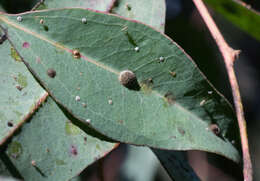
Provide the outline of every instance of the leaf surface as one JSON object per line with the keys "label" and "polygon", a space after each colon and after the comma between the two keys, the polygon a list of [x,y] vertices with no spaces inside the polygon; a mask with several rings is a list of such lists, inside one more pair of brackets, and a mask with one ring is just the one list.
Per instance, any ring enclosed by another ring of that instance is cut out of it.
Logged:
{"label": "leaf surface", "polygon": [[[171,40],[164,35],[143,24],[131,21],[112,15],[81,9],[61,9],[15,15],[1,14],[0,19],[9,32],[10,39],[15,45],[28,67],[53,97],[58,102],[74,116],[88,126],[113,139],[122,142],[173,150],[189,150],[193,149],[213,152],[227,157],[235,161],[239,162],[239,154],[230,141],[239,139],[236,135],[235,116],[232,109],[228,103],[209,83],[190,58],[184,51]],[[137,78],[138,84],[130,90],[122,85],[118,79],[120,72],[125,70],[131,70]],[[211,123],[218,124],[221,130],[218,137],[208,129]],[[22,50],[22,46],[26,41],[31,45],[27,48]],[[17,16],[22,16],[22,22],[17,21]],[[55,77],[49,74],[50,70],[55,72]],[[86,18],[88,22],[82,23],[82,18]],[[41,58],[40,62],[35,61],[37,57]],[[42,18],[44,24],[40,23]]]}
{"label": "leaf surface", "polygon": [[88,135],[76,126],[70,122],[53,100],[49,97],[39,110],[35,113],[30,121],[23,126],[21,132],[13,137],[12,141],[8,145],[6,153],[14,165],[26,181],[57,180],[68,180],[80,173],[84,168],[100,158],[104,156],[116,146],[116,144],[105,142]]}
{"label": "leaf surface", "polygon": [[143,1],[137,0],[118,0],[116,5],[115,6],[112,10],[112,12],[120,15],[124,17],[139,21],[151,26],[158,30],[164,32],[165,20],[166,9],[166,5],[165,0],[141,0]]}
{"label": "leaf surface", "polygon": [[[46,92],[39,85],[35,80],[31,74],[21,60],[15,49],[11,46],[6,39],[0,46],[0,81],[1,85],[0,94],[0,145],[4,143],[6,138],[15,130],[34,108],[38,101],[43,97]],[[1,37],[5,33],[1,32]]]}
{"label": "leaf surface", "polygon": [[224,17],[235,25],[242,30],[246,32],[253,37],[258,40],[260,40],[260,14],[256,13],[241,5],[237,3],[232,0],[205,0],[205,1],[208,5],[219,13]]}
{"label": "leaf surface", "polygon": [[72,0],[74,1],[68,0],[45,0],[44,3],[37,8],[38,10],[47,9],[57,8],[74,7],[89,8],[101,11],[109,11],[113,5],[115,1],[116,0]]}

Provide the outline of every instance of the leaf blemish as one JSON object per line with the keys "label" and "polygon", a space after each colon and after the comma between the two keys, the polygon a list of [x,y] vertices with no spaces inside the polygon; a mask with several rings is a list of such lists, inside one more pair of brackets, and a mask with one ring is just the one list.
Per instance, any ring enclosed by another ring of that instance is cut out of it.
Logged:
{"label": "leaf blemish", "polygon": [[27,42],[24,42],[22,46],[24,48],[29,48],[30,46],[31,45]]}
{"label": "leaf blemish", "polygon": [[200,102],[200,106],[203,106],[205,104],[206,100],[205,99]]}
{"label": "leaf blemish", "polygon": [[11,52],[11,57],[16,61],[21,62],[22,60],[20,56],[18,54],[16,50],[15,50],[12,46],[10,50]]}
{"label": "leaf blemish", "polygon": [[132,8],[131,5],[127,3],[126,5],[126,9],[129,11],[131,11]]}
{"label": "leaf blemish", "polygon": [[50,78],[54,78],[56,75],[56,71],[53,69],[51,68],[47,70],[47,74]]}
{"label": "leaf blemish", "polygon": [[79,59],[81,56],[79,51],[77,50],[73,50],[72,53],[74,58]]}
{"label": "leaf blemish", "polygon": [[159,61],[160,63],[164,62],[165,58],[161,56],[160,58],[159,56]]}
{"label": "leaf blemish", "polygon": [[82,103],[82,105],[85,109],[87,106],[87,104],[86,103]]}
{"label": "leaf blemish", "polygon": [[20,16],[18,16],[17,19],[18,22],[20,22],[24,19]]}
{"label": "leaf blemish", "polygon": [[164,96],[165,99],[168,104],[170,105],[174,104],[175,100],[174,96],[171,92],[167,92]]}
{"label": "leaf blemish", "polygon": [[81,21],[84,25],[85,24],[87,23],[87,19],[86,18],[82,18]]}
{"label": "leaf blemish", "polygon": [[7,126],[9,127],[13,127],[13,123],[10,121],[8,121]]}
{"label": "leaf blemish", "polygon": [[169,71],[170,75],[175,78],[177,74],[175,74],[177,73],[173,71]]}
{"label": "leaf blemish", "polygon": [[183,136],[185,134],[185,130],[182,129],[184,128],[178,128],[178,132]]}
{"label": "leaf blemish", "polygon": [[23,88],[23,87],[19,85],[17,85],[16,87],[20,92]]}
{"label": "leaf blemish", "polygon": [[39,23],[42,24],[44,23],[44,20],[42,19],[41,18]]}
{"label": "leaf blemish", "polygon": [[80,101],[80,96],[76,96],[75,99],[76,101]]}
{"label": "leaf blemish", "polygon": [[220,129],[217,124],[211,124],[209,128],[210,128],[210,129],[215,135],[219,135],[220,133]]}
{"label": "leaf blemish", "polygon": [[49,27],[47,25],[43,25],[43,29],[46,31],[49,31]]}
{"label": "leaf blemish", "polygon": [[20,143],[15,141],[13,142],[12,143],[8,145],[8,149],[7,151],[9,156],[10,156],[16,159],[17,158],[22,154],[22,147]]}
{"label": "leaf blemish", "polygon": [[72,156],[77,156],[78,152],[76,147],[73,145],[70,146],[70,151],[69,151]]}
{"label": "leaf blemish", "polygon": [[139,50],[139,47],[135,47],[134,50],[137,52],[139,52],[140,48]]}
{"label": "leaf blemish", "polygon": [[36,162],[37,161],[33,160],[31,161],[31,165],[35,167],[36,166]]}
{"label": "leaf blemish", "polygon": [[123,70],[125,71],[121,71],[118,78],[121,85],[122,85],[127,88],[131,90],[134,90],[139,91],[141,87],[140,86],[137,80],[136,76],[132,71],[128,70]]}

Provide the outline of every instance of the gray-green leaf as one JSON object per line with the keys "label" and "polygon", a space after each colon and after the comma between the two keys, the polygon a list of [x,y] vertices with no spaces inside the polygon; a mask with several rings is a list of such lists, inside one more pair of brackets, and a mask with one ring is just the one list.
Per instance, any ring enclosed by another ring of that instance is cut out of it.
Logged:
{"label": "gray-green leaf", "polygon": [[[193,149],[207,151],[219,154],[239,162],[239,153],[230,142],[238,139],[237,135],[238,131],[235,125],[235,116],[231,107],[228,103],[213,87],[202,74],[190,58],[182,49],[166,36],[145,25],[107,14],[81,9],[61,9],[15,15],[1,14],[0,19],[1,23],[8,29],[10,38],[24,59],[27,66],[54,98],[58,102],[74,116],[88,126],[115,140],[133,144],[173,150],[189,150]],[[210,129],[210,124],[218,124],[220,133],[217,137]],[[138,85],[133,76],[129,77],[126,70],[131,70],[137,78]],[[128,75],[123,79],[119,80],[119,75]],[[21,47],[25,43],[30,45],[26,48]],[[36,61],[36,57],[40,57],[40,61]]]}

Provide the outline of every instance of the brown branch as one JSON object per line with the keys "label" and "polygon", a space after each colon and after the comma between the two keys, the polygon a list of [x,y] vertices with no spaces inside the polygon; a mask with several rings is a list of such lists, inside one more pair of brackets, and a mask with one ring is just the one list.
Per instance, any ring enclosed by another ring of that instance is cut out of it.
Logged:
{"label": "brown branch", "polygon": [[252,165],[250,157],[248,142],[247,136],[246,123],[244,116],[243,108],[238,84],[236,78],[234,69],[233,64],[235,60],[238,56],[240,52],[239,50],[235,50],[230,47],[225,40],[219,30],[214,21],[210,15],[202,0],[193,0],[193,1],[199,12],[206,24],[211,34],[215,40],[224,59],[224,60],[228,75],[230,84],[231,85],[234,103],[236,109],[236,113],[239,127],[240,131],[241,140],[243,156],[243,162],[244,168],[243,166],[244,181],[252,181],[253,178],[252,173]]}

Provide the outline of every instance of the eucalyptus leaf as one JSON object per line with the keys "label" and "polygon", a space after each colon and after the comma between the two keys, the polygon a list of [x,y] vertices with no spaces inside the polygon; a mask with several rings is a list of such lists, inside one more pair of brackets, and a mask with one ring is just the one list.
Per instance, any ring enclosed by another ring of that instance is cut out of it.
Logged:
{"label": "eucalyptus leaf", "polygon": [[[0,46],[0,83],[1,81],[0,97],[0,145],[4,143],[9,135],[13,134],[13,132],[26,118],[34,108],[38,101],[43,97],[46,92],[39,85],[35,80],[22,61],[15,49],[11,46],[6,39]],[[0,36],[5,36],[3,30]]]}
{"label": "eucalyptus leaf", "polygon": [[[10,39],[23,58],[24,62],[34,75],[57,102],[61,104],[68,112],[87,126],[114,140],[127,143],[171,150],[201,150],[216,153],[238,162],[240,158],[238,151],[231,143],[234,139],[238,144],[238,130],[235,123],[235,115],[230,105],[223,96],[219,94],[200,71],[191,59],[178,45],[161,33],[143,24],[121,18],[117,16],[78,8],[31,12],[18,15],[10,15],[4,14],[0,15],[1,24],[8,29]],[[220,132],[217,137],[209,128],[213,123],[218,125]],[[29,43],[27,48],[21,47],[25,43]],[[36,61],[38,56],[41,61]]]}
{"label": "eucalyptus leaf", "polygon": [[165,0],[117,0],[116,4],[112,10],[112,12],[120,15],[124,17],[139,21],[151,26],[160,31],[164,32],[165,21],[166,9],[166,5]]}
{"label": "eucalyptus leaf", "polygon": [[45,9],[59,8],[63,8],[70,7],[68,8],[74,7],[89,8],[101,11],[109,11],[112,7],[115,1],[116,0],[72,0],[45,0],[43,4],[42,4],[36,9],[40,10]]}
{"label": "eucalyptus leaf", "polygon": [[72,123],[63,113],[53,100],[49,97],[39,110],[34,114],[31,120],[22,127],[21,132],[13,137],[12,141],[8,144],[6,152],[9,158],[21,175],[25,181],[58,180],[69,180],[81,172],[87,166],[104,156],[114,148],[117,144],[101,141],[88,135]]}
{"label": "eucalyptus leaf", "polygon": [[260,14],[252,11],[245,7],[237,3],[233,0],[205,0],[206,3],[217,12],[221,14],[224,17],[235,25],[242,30],[246,32],[253,37],[258,40],[260,40]]}

